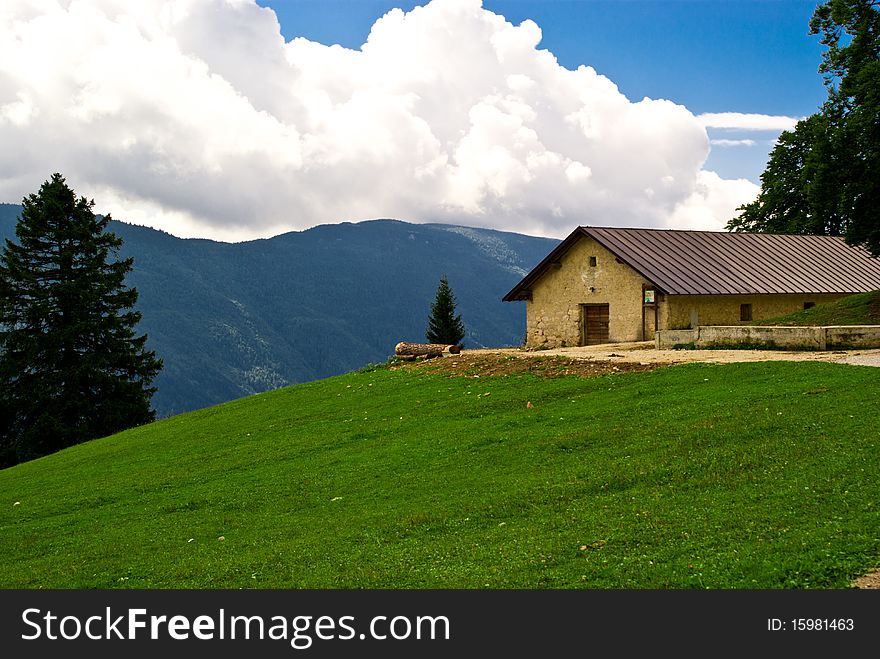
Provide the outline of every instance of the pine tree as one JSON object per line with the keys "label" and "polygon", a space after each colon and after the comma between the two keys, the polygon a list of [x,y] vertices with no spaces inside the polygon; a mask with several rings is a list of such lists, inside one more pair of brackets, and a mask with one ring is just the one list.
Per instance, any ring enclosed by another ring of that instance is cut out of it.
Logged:
{"label": "pine tree", "polygon": [[465,335],[465,329],[460,316],[455,314],[456,306],[456,300],[445,276],[440,279],[435,300],[431,307],[426,334],[426,338],[429,343],[452,345],[459,345]]}
{"label": "pine tree", "polygon": [[106,230],[111,217],[93,215],[94,202],[76,197],[60,174],[54,174],[40,189],[23,200],[23,209],[16,227],[17,242],[7,240],[0,258],[0,466],[7,466],[154,420],[150,399],[155,390],[150,384],[163,365],[153,352],[145,349],[146,336],[136,336],[135,329],[141,314],[133,309],[138,293],[123,282],[134,260],[116,258],[123,240]]}

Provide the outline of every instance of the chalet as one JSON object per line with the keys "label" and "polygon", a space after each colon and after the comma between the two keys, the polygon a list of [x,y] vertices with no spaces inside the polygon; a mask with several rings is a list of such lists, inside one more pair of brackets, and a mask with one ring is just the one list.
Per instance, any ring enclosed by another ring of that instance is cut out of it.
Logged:
{"label": "chalet", "polygon": [[527,347],[556,347],[650,340],[657,329],[683,329],[706,325],[738,325],[781,315],[855,293],[880,289],[880,261],[861,248],[850,247],[839,237],[591,227],[579,226],[505,296],[504,301],[526,300]]}

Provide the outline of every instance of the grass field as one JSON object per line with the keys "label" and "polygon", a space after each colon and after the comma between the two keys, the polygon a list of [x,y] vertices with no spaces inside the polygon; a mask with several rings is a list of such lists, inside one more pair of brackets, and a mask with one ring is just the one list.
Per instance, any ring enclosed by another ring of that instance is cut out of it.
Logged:
{"label": "grass field", "polygon": [[782,362],[720,365],[690,365],[602,377],[450,376],[380,367],[260,395],[162,421],[0,472],[0,588],[847,588],[854,577],[880,564],[880,369],[832,364]]}

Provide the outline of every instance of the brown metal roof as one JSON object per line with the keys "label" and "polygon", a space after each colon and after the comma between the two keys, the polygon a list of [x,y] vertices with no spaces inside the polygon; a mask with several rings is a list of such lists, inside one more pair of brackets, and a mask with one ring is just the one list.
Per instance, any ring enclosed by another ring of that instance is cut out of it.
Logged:
{"label": "brown metal roof", "polygon": [[585,236],[593,238],[666,294],[779,294],[854,293],[880,289],[880,259],[874,258],[865,250],[848,246],[842,237],[760,234],[695,231],[578,227],[513,289],[504,297],[505,301],[528,299],[533,284],[553,262],[558,262],[575,242]]}

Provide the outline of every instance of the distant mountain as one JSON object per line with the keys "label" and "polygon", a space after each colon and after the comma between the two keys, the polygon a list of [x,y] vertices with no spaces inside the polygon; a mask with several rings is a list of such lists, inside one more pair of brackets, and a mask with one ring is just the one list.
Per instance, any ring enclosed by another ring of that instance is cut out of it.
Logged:
{"label": "distant mountain", "polygon": [[[555,240],[489,230],[437,224],[410,224],[392,219],[321,226],[262,240],[231,244],[199,239],[181,239],[160,231],[113,221],[109,228],[124,240],[122,255],[136,259],[127,283],[139,290],[140,330],[148,334],[148,344],[165,362],[153,403],[160,417],[196,409],[281,386],[324,378],[388,359],[398,341],[423,342],[426,322],[440,276],[447,275],[467,330],[465,347],[521,345],[525,330],[525,311],[521,304],[502,303],[501,298],[559,242]],[[21,206],[0,203],[0,237],[12,237]]]}

